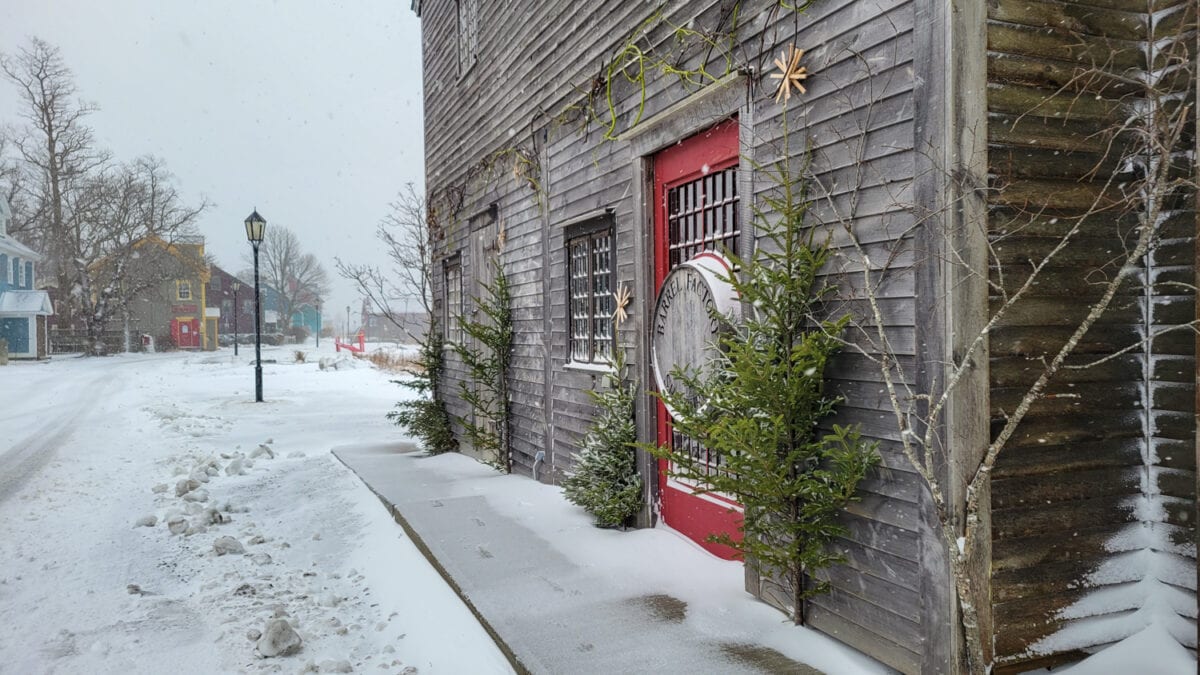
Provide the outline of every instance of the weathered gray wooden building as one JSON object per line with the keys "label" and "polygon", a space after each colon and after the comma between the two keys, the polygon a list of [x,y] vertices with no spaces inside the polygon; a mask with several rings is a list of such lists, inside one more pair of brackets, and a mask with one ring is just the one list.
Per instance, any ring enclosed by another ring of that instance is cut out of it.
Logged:
{"label": "weathered gray wooden building", "polygon": [[[760,168],[784,158],[807,174],[813,224],[831,232],[838,308],[865,318],[828,374],[844,399],[838,417],[880,440],[883,462],[846,514],[845,564],[830,572],[833,590],[807,607],[807,623],[905,672],[950,672],[961,648],[946,549],[926,485],[901,452],[897,405],[885,388],[884,370],[902,393],[904,410],[920,419],[922,396],[939,396],[956,372],[961,374],[935,422],[941,461],[935,471],[952,504],[962,499],[967,474],[1121,268],[1129,274],[1107,310],[1079,342],[1001,452],[981,511],[986,542],[979,604],[989,652],[999,668],[1014,670],[1072,660],[1134,631],[1150,594],[1177,609],[1169,629],[1182,644],[1195,649],[1196,341],[1196,255],[1195,148],[1195,3],[1191,0],[996,0],[960,3],[937,0],[815,0],[804,10],[768,0],[492,4],[483,0],[415,0],[423,24],[428,217],[440,236],[434,282],[439,314],[451,340],[460,340],[457,317],[470,317],[494,259],[512,284],[515,338],[511,375],[513,470],[550,482],[562,478],[594,413],[588,395],[607,367],[613,291],[624,285],[633,295],[621,336],[640,383],[653,383],[647,357],[649,317],[664,273],[699,250],[724,246],[746,253],[755,245],[755,209],[776,185]],[[699,540],[716,507],[662,476],[657,461],[643,457],[647,507],[640,524],[663,522]],[[1183,110],[1178,130],[1159,127],[1174,182],[1155,195],[1122,193],[1160,165],[1126,152],[1147,129],[1131,122]],[[775,60],[792,45],[804,50],[805,88],[784,106],[775,99]],[[641,398],[637,422],[644,441],[660,439],[662,412],[649,394]],[[449,352],[446,402],[454,415],[472,415],[454,392],[466,373]],[[1149,211],[1156,230],[1146,254],[1126,261]]]}

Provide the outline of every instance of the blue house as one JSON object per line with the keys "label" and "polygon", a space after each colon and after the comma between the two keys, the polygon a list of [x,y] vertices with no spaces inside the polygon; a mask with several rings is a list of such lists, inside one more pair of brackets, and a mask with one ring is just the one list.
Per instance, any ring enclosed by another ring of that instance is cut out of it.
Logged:
{"label": "blue house", "polygon": [[47,317],[53,314],[51,301],[46,291],[34,290],[36,265],[42,259],[39,254],[19,242],[7,233],[12,216],[10,207],[4,199],[0,197],[0,339],[6,340],[8,356],[12,358],[42,359],[48,357],[48,344]]}
{"label": "blue house", "polygon": [[293,311],[291,325],[294,327],[302,326],[307,329],[310,335],[315,335],[320,329],[320,314],[314,305],[307,303],[302,303]]}

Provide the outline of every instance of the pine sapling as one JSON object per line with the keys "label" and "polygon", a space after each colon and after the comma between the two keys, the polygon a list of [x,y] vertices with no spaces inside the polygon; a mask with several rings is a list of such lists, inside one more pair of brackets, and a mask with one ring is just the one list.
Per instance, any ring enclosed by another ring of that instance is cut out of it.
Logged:
{"label": "pine sapling", "polygon": [[509,283],[500,263],[493,261],[494,273],[493,282],[484,285],[484,296],[474,298],[477,309],[483,314],[479,318],[461,323],[465,338],[463,343],[453,344],[452,348],[461,359],[469,374],[469,381],[460,381],[460,396],[473,410],[473,417],[458,417],[475,451],[486,463],[506,473],[511,470],[511,454],[509,430],[510,409],[509,390],[509,369],[513,345],[513,329],[511,293]]}
{"label": "pine sapling", "polygon": [[418,359],[408,371],[410,378],[393,382],[417,393],[417,398],[399,402],[386,417],[418,438],[426,451],[432,455],[456,450],[457,442],[454,438],[448,413],[443,402],[438,395],[438,388],[444,368],[444,342],[435,320],[431,319],[428,329],[422,338]]}
{"label": "pine sapling", "polygon": [[863,441],[857,429],[833,425],[831,433],[823,433],[819,425],[834,412],[837,399],[823,392],[825,366],[840,346],[837,336],[849,319],[818,320],[815,309],[825,292],[818,276],[827,256],[827,247],[816,242],[803,222],[807,203],[795,190],[784,166],[775,174],[780,194],[765,201],[777,220],[755,213],[762,240],[748,260],[729,254],[735,272],[729,279],[746,306],[753,308],[739,326],[726,316],[713,313],[724,329],[715,363],[703,370],[677,371],[672,375],[685,385],[679,391],[659,394],[675,413],[672,423],[675,429],[722,457],[719,471],[689,452],[666,447],[651,449],[671,462],[671,474],[699,487],[697,492],[717,492],[732,496],[744,507],[739,536],[713,535],[710,540],[732,547],[788,592],[793,622],[803,624],[805,599],[828,588],[820,572],[841,559],[828,545],[845,530],[837,521],[840,510],[854,498],[857,484],[878,460],[874,445]]}
{"label": "pine sapling", "polygon": [[587,392],[598,406],[598,414],[584,437],[574,472],[562,482],[566,499],[593,514],[597,527],[619,527],[638,512],[642,505],[642,481],[637,472],[635,452],[637,437],[635,421],[636,382],[625,379],[626,364],[624,347],[620,344],[617,323],[614,319],[612,371],[605,374],[601,388]]}

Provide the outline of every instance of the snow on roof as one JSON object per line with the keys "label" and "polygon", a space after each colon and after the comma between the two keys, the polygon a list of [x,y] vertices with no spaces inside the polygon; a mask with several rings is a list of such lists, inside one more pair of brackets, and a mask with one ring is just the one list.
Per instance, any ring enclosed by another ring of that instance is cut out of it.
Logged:
{"label": "snow on roof", "polygon": [[39,290],[26,290],[24,291],[8,291],[0,293],[0,315],[16,314],[52,315],[53,311],[48,292]]}
{"label": "snow on roof", "polygon": [[32,249],[26,246],[4,232],[0,232],[0,253],[8,253],[24,259],[32,260],[36,262],[41,260],[42,256]]}

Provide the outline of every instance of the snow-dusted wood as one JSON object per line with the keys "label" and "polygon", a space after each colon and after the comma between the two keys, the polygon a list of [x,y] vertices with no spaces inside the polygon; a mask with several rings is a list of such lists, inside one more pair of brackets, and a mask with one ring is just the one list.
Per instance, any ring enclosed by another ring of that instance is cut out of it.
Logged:
{"label": "snow-dusted wood", "polygon": [[[1178,560],[1194,537],[1195,466],[1193,448],[1195,440],[1195,344],[1167,333],[1138,345],[1143,335],[1196,320],[1194,291],[1175,282],[1195,283],[1195,204],[1187,215],[1174,214],[1161,225],[1162,240],[1139,264],[1144,271],[1121,287],[1108,312],[1087,333],[1068,362],[1080,366],[1107,358],[1092,368],[1062,372],[1043,399],[1034,404],[998,462],[992,484],[992,593],[998,673],[1078,659],[1080,649],[1095,646],[1082,637],[1061,645],[1038,646],[1071,622],[1063,617],[1116,616],[1134,606],[1111,603],[1082,611],[1069,609],[1102,584],[1113,590],[1153,573],[1130,561],[1124,575],[1093,576],[1096,571],[1141,548],[1117,535],[1152,526],[1163,538],[1153,556]],[[989,194],[991,237],[1013,232],[993,249],[992,282],[1012,271],[1001,285],[1022,283],[1031,261],[1040,260],[1079,217],[1114,200],[1102,191],[1103,181],[1125,169],[1120,160],[1126,139],[1118,137],[1110,146],[1103,131],[1124,121],[1139,92],[1117,76],[1149,67],[1144,40],[1179,30],[1168,20],[1149,20],[1146,3],[1122,0],[1054,3],[1000,1],[989,5],[989,167],[996,189]],[[1001,425],[1040,369],[1036,362],[1060,347],[1103,292],[1093,276],[1112,262],[1136,221],[1136,214],[1089,214],[1078,238],[1039,279],[1038,287],[991,336],[991,410],[994,425]],[[1168,500],[1160,518],[1138,507],[1147,489]],[[1157,11],[1183,6],[1168,0],[1154,4]]]}

